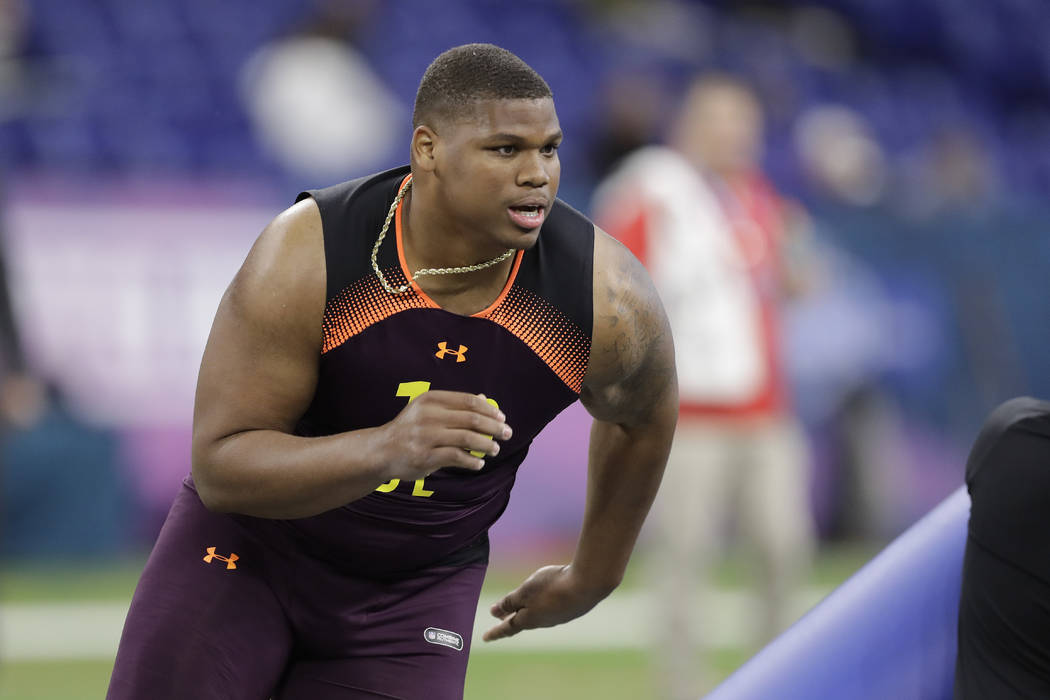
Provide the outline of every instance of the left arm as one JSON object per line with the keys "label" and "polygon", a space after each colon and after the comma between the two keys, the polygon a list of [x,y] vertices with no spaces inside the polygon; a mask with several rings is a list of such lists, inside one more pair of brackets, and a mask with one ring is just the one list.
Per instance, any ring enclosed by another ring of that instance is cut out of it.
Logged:
{"label": "left arm", "polygon": [[590,439],[587,501],[581,533],[571,564],[543,567],[490,609],[502,621],[484,635],[485,642],[506,637],[525,629],[557,625],[583,615],[620,584],[640,529],[657,492],[669,451],[679,408],[672,338],[664,311],[649,276],[639,262],[620,244],[596,228],[594,260],[594,325],[590,362],[580,399],[594,419]]}

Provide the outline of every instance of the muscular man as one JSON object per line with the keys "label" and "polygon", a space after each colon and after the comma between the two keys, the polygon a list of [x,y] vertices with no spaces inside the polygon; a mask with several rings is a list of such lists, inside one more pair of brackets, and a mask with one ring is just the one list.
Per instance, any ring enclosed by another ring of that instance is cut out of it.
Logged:
{"label": "muscular man", "polygon": [[485,634],[486,641],[565,622],[585,613],[617,587],[661,477],[678,411],[672,342],[662,307],[644,270],[625,249],[557,198],[561,133],[549,86],[519,58],[492,45],[467,45],[443,53],[427,69],[416,96],[410,166],[304,194],[264,230],[220,304],[200,371],[194,424],[193,473],[177,498],[135,592],[114,668],[108,698],[194,699],[461,698],[472,626],[487,559],[487,531],[506,506],[516,470],[540,428],[578,397],[593,416],[585,522],[571,563],[541,568],[491,608],[499,622]]}

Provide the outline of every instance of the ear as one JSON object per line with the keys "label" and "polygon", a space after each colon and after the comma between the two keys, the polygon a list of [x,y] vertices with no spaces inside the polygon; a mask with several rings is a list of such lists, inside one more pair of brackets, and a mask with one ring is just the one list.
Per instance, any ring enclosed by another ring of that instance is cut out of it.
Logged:
{"label": "ear", "polygon": [[426,125],[420,125],[414,130],[411,142],[411,157],[413,166],[430,173],[436,169],[437,135],[432,128]]}

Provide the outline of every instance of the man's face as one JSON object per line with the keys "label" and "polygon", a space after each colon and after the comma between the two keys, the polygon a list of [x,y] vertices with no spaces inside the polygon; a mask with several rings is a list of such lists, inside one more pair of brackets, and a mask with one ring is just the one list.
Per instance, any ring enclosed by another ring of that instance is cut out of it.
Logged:
{"label": "man's face", "polygon": [[733,86],[716,85],[693,89],[687,98],[680,127],[680,146],[693,161],[724,177],[732,177],[749,171],[755,167],[760,158],[763,125],[761,111],[754,97],[744,90]]}
{"label": "man's face", "polygon": [[479,243],[495,243],[494,248],[528,248],[533,245],[554,201],[560,181],[560,163],[557,151],[563,137],[552,98],[539,99],[491,100],[478,101],[462,118],[438,126],[435,142],[435,172],[445,209],[457,226],[479,237]]}

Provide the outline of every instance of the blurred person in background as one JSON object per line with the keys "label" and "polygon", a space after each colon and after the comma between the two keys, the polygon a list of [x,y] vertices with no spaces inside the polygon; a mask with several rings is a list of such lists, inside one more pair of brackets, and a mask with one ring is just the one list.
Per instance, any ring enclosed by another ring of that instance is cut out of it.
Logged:
{"label": "blurred person in background", "polygon": [[24,87],[24,69],[22,53],[26,39],[27,11],[21,0],[0,0],[0,125],[6,119],[14,116],[20,108]]}
{"label": "blurred person in background", "polygon": [[259,139],[273,157],[295,177],[321,181],[344,177],[347,172],[362,172],[386,166],[396,145],[404,109],[353,42],[355,35],[367,25],[376,2],[343,3],[330,0],[315,0],[313,16],[297,31],[261,47],[245,64],[241,73],[241,93]]}
{"label": "blurred person in background", "polygon": [[819,262],[816,275],[810,275],[809,293],[789,308],[785,321],[787,356],[798,392],[799,410],[819,441],[823,441],[832,461],[822,517],[822,532],[830,539],[886,541],[910,518],[900,495],[908,476],[902,415],[894,399],[881,384],[885,373],[922,352],[903,338],[926,338],[921,332],[901,332],[912,324],[909,312],[889,296],[885,283],[864,259],[852,254],[839,244],[858,218],[874,219],[886,202],[891,180],[888,160],[866,116],[842,104],[819,103],[804,110],[794,122],[793,145],[802,168],[813,225],[812,249]]}
{"label": "blurred person in background", "polygon": [[7,261],[8,255],[3,228],[3,199],[0,191],[0,557],[43,560],[49,557],[75,559],[121,552],[128,540],[123,518],[130,508],[131,496],[122,472],[116,433],[88,422],[67,400],[59,385],[39,375],[26,355],[13,298]]}
{"label": "blurred person in background", "polygon": [[[23,72],[22,52],[26,34],[27,13],[20,0],[0,0],[0,128],[7,120],[16,116],[21,111]],[[4,178],[7,164],[5,154],[0,150],[0,383],[12,372],[19,373],[24,369],[24,360],[18,335],[10,293],[5,230],[6,195]]]}
{"label": "blurred person in background", "polygon": [[668,109],[672,98],[668,91],[661,85],[656,76],[649,73],[632,73],[614,72],[601,86],[597,100],[598,110],[602,115],[600,123],[596,125],[589,158],[591,167],[596,176],[600,177],[617,167],[622,159],[658,138],[662,127],[661,120]]}
{"label": "blurred person in background", "polygon": [[0,184],[0,384],[10,376],[24,374],[26,365],[19,329],[12,300],[6,240],[4,225],[5,200],[1,181]]}
{"label": "blurred person in background", "polygon": [[59,386],[29,372],[22,371],[6,377],[0,390],[0,418],[3,422],[2,453],[4,477],[0,523],[0,555],[38,561],[56,557],[73,560],[122,552],[129,539],[124,518],[130,507],[130,493],[120,466],[117,437],[112,430],[90,424],[67,402]]}
{"label": "blurred person in background", "polygon": [[738,78],[723,74],[704,74],[691,84],[673,123],[667,147],[647,147],[628,157],[595,193],[595,219],[630,248],[646,264],[666,306],[676,340],[680,390],[680,417],[659,503],[659,531],[654,540],[657,573],[664,587],[658,621],[660,675],[668,698],[695,698],[704,664],[697,664],[698,633],[686,604],[710,572],[727,526],[731,524],[753,545],[761,594],[753,640],[756,646],[771,638],[789,622],[788,596],[809,564],[814,536],[808,496],[810,466],[807,443],[793,412],[780,359],[777,310],[783,298],[800,288],[790,235],[792,212],[758,168],[764,129],[762,109],[754,92]]}
{"label": "blurred person in background", "polygon": [[813,195],[820,200],[850,207],[869,207],[881,202],[887,189],[888,172],[887,159],[869,124],[862,114],[845,106],[836,104],[818,104],[804,110],[795,121],[793,132],[794,147]]}
{"label": "blurred person in background", "polygon": [[962,123],[945,123],[933,134],[920,156],[916,175],[901,196],[907,198],[905,212],[919,219],[939,218],[948,221],[961,219],[980,220],[989,215],[1001,198],[1000,178],[986,143],[978,131]]}
{"label": "blurred person in background", "polygon": [[108,698],[236,699],[369,697],[449,699],[462,697],[472,631],[489,552],[488,530],[507,505],[516,472],[537,433],[577,398],[593,416],[584,520],[571,564],[543,567],[489,609],[498,622],[484,635],[487,642],[572,620],[588,611],[617,587],[661,479],[678,407],[671,335],[658,297],[643,267],[621,246],[556,197],[561,175],[558,151],[563,136],[548,84],[520,58],[491,44],[470,44],[445,51],[426,70],[416,96],[409,166],[304,193],[262,233],[220,304],[200,369],[194,417],[193,469],[173,505],[132,600],[113,671]]}
{"label": "blurred person in background", "polygon": [[130,494],[121,471],[117,437],[113,431],[90,423],[69,404],[58,384],[38,375],[26,355],[15,307],[8,270],[6,238],[3,234],[3,202],[0,192],[0,468],[0,557],[41,560],[51,557],[74,559],[120,552],[128,540],[123,520],[130,507]]}

